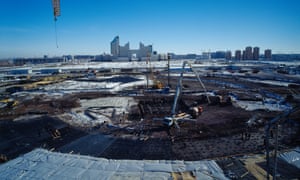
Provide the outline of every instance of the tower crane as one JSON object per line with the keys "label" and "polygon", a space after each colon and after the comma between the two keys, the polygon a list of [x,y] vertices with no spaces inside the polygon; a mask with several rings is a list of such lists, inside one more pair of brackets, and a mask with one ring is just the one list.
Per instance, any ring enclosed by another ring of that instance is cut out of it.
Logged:
{"label": "tower crane", "polygon": [[54,15],[54,20],[57,21],[57,17],[60,16],[60,0],[52,0],[53,9]]}
{"label": "tower crane", "polygon": [[57,17],[60,16],[60,0],[52,0],[53,10],[54,14],[55,28],[56,43],[57,48],[58,48],[57,35],[57,30],[56,25]]}

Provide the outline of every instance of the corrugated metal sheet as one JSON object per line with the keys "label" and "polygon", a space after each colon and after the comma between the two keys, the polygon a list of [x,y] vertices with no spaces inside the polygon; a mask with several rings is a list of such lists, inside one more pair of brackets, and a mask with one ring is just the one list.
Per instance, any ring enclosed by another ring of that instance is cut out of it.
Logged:
{"label": "corrugated metal sheet", "polygon": [[80,179],[166,179],[170,179],[175,177],[179,178],[183,177],[195,179],[227,179],[223,173],[222,169],[213,160],[195,161],[147,160],[115,160],[78,155],[53,152],[42,149],[36,149],[31,152],[19,157],[4,164],[0,165],[0,173],[1,179]]}

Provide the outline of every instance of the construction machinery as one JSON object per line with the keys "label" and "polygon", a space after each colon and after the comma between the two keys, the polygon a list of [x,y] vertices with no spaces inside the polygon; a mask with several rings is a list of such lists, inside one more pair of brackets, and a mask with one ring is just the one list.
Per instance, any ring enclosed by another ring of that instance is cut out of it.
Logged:
{"label": "construction machinery", "polygon": [[0,107],[5,108],[3,107],[12,108],[18,105],[19,102],[10,98],[6,99],[4,99],[0,100]]}
{"label": "construction machinery", "polygon": [[[147,59],[146,63],[150,66],[148,66],[147,79],[147,90],[144,92],[149,93],[160,93],[165,94],[169,93],[169,86],[167,86],[165,87],[163,83],[157,79],[156,80],[153,73],[153,69],[151,65],[151,60],[150,56],[151,57],[149,53],[147,55]],[[149,88],[149,86],[149,78],[153,83],[151,88]]]}
{"label": "construction machinery", "polygon": [[56,45],[58,49],[57,34],[57,30],[56,25],[57,17],[61,15],[60,12],[60,0],[52,0],[53,9],[54,15],[55,26],[56,44]]}
{"label": "construction machinery", "polygon": [[52,0],[53,10],[54,16],[54,20],[57,21],[57,17],[60,16],[60,0]]}
{"label": "construction machinery", "polygon": [[162,82],[158,80],[154,80],[153,83],[153,84],[152,88],[155,89],[163,89],[164,87],[163,83]]}
{"label": "construction machinery", "polygon": [[[174,101],[171,112],[171,116],[164,117],[163,119],[157,118],[153,119],[156,120],[162,120],[163,123],[169,127],[173,126],[174,124],[178,129],[179,127],[178,123],[185,121],[190,121],[195,122],[195,119],[202,113],[203,109],[201,106],[197,106],[197,105],[190,107],[190,112],[188,113],[176,113],[177,105],[182,92],[182,83],[183,75],[185,71],[185,66],[188,64],[193,73],[196,75],[197,79],[207,95],[207,91],[198,74],[196,71],[194,71],[190,63],[186,61],[185,60],[182,66],[182,70],[177,84],[176,89],[174,100]],[[210,100],[208,96],[206,96],[208,101],[209,104],[210,102]]]}

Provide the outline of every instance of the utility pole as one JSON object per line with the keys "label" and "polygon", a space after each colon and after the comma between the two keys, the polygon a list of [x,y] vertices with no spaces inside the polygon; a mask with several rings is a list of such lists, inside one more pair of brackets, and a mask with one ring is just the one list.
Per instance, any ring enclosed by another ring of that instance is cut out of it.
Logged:
{"label": "utility pole", "polygon": [[170,89],[170,62],[171,56],[168,52],[167,56],[168,62],[168,86]]}
{"label": "utility pole", "polygon": [[278,143],[278,123],[276,123],[275,126],[275,145],[274,160],[274,167],[273,176],[273,180],[276,180],[277,172],[277,159]]}
{"label": "utility pole", "polygon": [[264,142],[266,150],[266,157],[267,173],[267,180],[270,180],[270,164],[269,149],[269,136],[270,126],[269,124],[265,126],[265,138]]}
{"label": "utility pole", "polygon": [[152,70],[151,69],[150,55],[148,51],[147,56],[147,58],[146,63],[149,64],[147,72],[146,72],[147,86],[146,88],[148,89],[149,87],[149,76]]}

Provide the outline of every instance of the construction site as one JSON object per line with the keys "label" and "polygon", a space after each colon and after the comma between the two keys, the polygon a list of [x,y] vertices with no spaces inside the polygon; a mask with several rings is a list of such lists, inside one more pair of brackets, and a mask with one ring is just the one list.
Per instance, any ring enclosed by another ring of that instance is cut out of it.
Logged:
{"label": "construction site", "polygon": [[159,62],[163,68],[159,68],[159,64],[140,63],[134,68],[107,69],[93,68],[82,68],[78,69],[66,67],[63,72],[46,75],[23,75],[14,80],[10,75],[1,83],[0,136],[1,142],[0,151],[2,163],[16,158],[37,148],[41,148],[57,152],[85,155],[110,159],[129,160],[178,160],[189,161],[214,160],[224,172],[225,176],[230,179],[264,179],[273,173],[274,167],[279,179],[293,179],[299,177],[299,168],[292,172],[274,163],[274,157],[298,147],[300,142],[299,129],[300,113],[299,109],[300,81],[299,75],[293,75],[278,73],[275,66],[267,65],[252,65],[247,67],[229,64],[198,64],[193,61],[179,61],[174,64],[167,64],[169,68],[165,68],[167,62]]}

